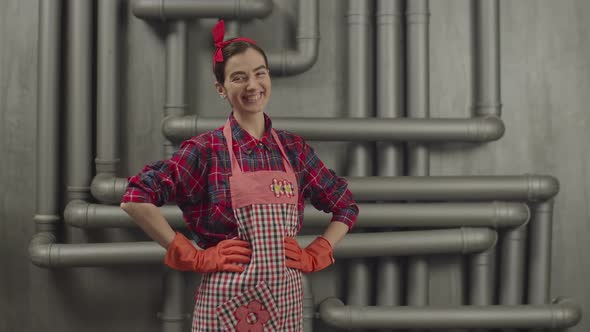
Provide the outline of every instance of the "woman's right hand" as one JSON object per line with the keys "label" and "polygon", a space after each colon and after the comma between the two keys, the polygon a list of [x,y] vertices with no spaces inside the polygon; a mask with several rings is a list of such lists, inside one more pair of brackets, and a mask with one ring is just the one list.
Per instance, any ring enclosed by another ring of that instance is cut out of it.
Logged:
{"label": "woman's right hand", "polygon": [[245,241],[234,239],[224,240],[220,242],[215,246],[202,250],[195,247],[191,241],[186,238],[183,234],[176,232],[175,237],[168,247],[165,259],[165,264],[174,269],[182,271],[209,272],[217,272],[221,271],[228,272],[243,272],[244,267],[237,264],[245,264],[249,263],[252,252],[249,243]]}

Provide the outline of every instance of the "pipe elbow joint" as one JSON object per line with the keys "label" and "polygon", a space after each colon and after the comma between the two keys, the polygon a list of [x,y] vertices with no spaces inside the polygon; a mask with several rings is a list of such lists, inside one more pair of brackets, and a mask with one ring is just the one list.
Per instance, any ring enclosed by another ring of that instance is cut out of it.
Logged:
{"label": "pipe elbow joint", "polygon": [[341,328],[347,328],[350,321],[350,315],[345,308],[344,304],[338,298],[332,297],[328,297],[320,303],[319,310],[320,316],[322,320],[326,323],[331,326]]}
{"label": "pipe elbow joint", "polygon": [[56,239],[55,235],[49,232],[42,232],[34,235],[28,246],[29,254],[32,263],[37,266],[46,268],[51,266],[51,252],[52,246],[56,243]]}
{"label": "pipe elbow joint", "polygon": [[461,227],[461,230],[463,238],[463,254],[466,254],[476,252],[483,252],[489,249],[494,247],[497,243],[498,239],[498,235],[496,231],[488,228],[477,228]]}
{"label": "pipe elbow joint", "polygon": [[552,302],[559,305],[553,317],[554,321],[554,327],[559,328],[565,328],[574,326],[579,323],[582,317],[582,314],[580,306],[572,300],[568,298],[559,297],[553,300]]}
{"label": "pipe elbow joint", "polygon": [[88,224],[88,216],[89,208],[90,204],[84,201],[80,200],[73,200],[68,203],[65,209],[64,214],[64,221],[65,223],[75,227],[82,228],[86,227]]}
{"label": "pipe elbow joint", "polygon": [[197,120],[198,116],[194,115],[187,115],[185,116],[168,116],[163,119],[162,122],[161,128],[163,136],[170,141],[176,143],[180,142],[186,138],[191,137],[195,135],[197,130],[196,129]]}
{"label": "pipe elbow joint", "polygon": [[95,176],[91,184],[91,190],[92,196],[102,203],[111,203],[109,204],[119,203],[121,199],[121,193],[125,191],[127,184],[127,178],[118,178],[110,174],[104,173]]}
{"label": "pipe elbow joint", "polygon": [[559,192],[560,186],[558,179],[552,176],[548,175],[528,175],[529,201],[534,202],[544,201],[553,198]]}
{"label": "pipe elbow joint", "polygon": [[505,127],[504,123],[500,118],[496,116],[491,115],[489,116],[481,117],[475,126],[477,126],[476,135],[478,140],[485,141],[494,141],[500,139],[504,135],[505,131]]}

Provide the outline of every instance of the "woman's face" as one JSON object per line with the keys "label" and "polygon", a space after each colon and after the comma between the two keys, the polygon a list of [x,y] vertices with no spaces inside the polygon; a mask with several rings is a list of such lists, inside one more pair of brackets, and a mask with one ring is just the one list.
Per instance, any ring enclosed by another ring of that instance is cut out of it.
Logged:
{"label": "woman's face", "polygon": [[271,93],[271,82],[268,68],[266,66],[263,56],[256,50],[249,48],[245,52],[234,55],[227,60],[225,67],[225,81],[223,85],[218,82],[214,83],[220,96],[226,96],[235,112],[250,113],[256,113],[263,112]]}

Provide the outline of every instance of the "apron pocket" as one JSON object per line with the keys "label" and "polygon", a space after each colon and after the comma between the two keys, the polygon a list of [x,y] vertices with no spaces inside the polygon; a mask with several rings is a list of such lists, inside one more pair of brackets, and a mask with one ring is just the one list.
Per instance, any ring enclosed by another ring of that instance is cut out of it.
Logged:
{"label": "apron pocket", "polygon": [[239,294],[216,308],[219,319],[224,327],[225,331],[238,332],[278,331],[280,327],[280,319],[275,301],[267,284],[263,280],[259,284]]}

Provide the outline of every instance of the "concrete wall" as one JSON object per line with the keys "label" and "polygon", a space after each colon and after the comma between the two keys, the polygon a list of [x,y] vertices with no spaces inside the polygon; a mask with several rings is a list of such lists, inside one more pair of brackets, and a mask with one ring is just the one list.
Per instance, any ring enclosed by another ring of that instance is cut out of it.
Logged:
{"label": "concrete wall", "polygon": [[[590,38],[590,2],[583,0],[501,1],[501,62],[503,113],[507,131],[501,140],[483,145],[459,144],[437,144],[432,147],[431,175],[490,175],[536,173],[551,174],[560,180],[561,190],[556,198],[553,242],[552,295],[574,297],[582,306],[585,317],[571,332],[590,331],[590,258],[590,215],[587,202],[590,197],[590,111]],[[163,267],[141,266],[45,270],[32,265],[28,259],[27,244],[34,232],[36,152],[38,0],[4,0],[0,13],[0,205],[0,331],[159,331],[156,315],[161,305]],[[164,25],[144,22],[132,16],[125,1],[121,18],[122,71],[122,132],[120,177],[135,174],[145,163],[162,157],[162,137],[160,129],[164,99]],[[270,115],[325,116],[345,116],[346,56],[345,1],[322,0],[320,58],[310,71],[296,77],[273,79],[273,95],[267,111]],[[470,0],[446,0],[431,2],[431,86],[431,116],[436,117],[466,117],[470,114],[472,78]],[[209,36],[212,20],[203,20],[190,23],[189,90],[190,112],[208,116],[228,114],[227,106],[216,97],[210,66],[212,48]],[[249,22],[243,26],[242,33],[257,40],[269,51],[292,44],[291,33],[285,23],[294,19],[296,2],[276,0],[274,13],[265,20]],[[463,291],[460,257],[441,257],[431,260],[431,304],[460,303]],[[62,242],[102,242],[146,239],[136,230],[73,231],[65,228]],[[342,169],[340,143],[312,142],[326,163],[338,171]],[[339,294],[339,283],[329,282],[341,268],[337,267],[313,278],[317,298],[330,294]],[[195,279],[188,277],[186,307],[191,308]]]}

